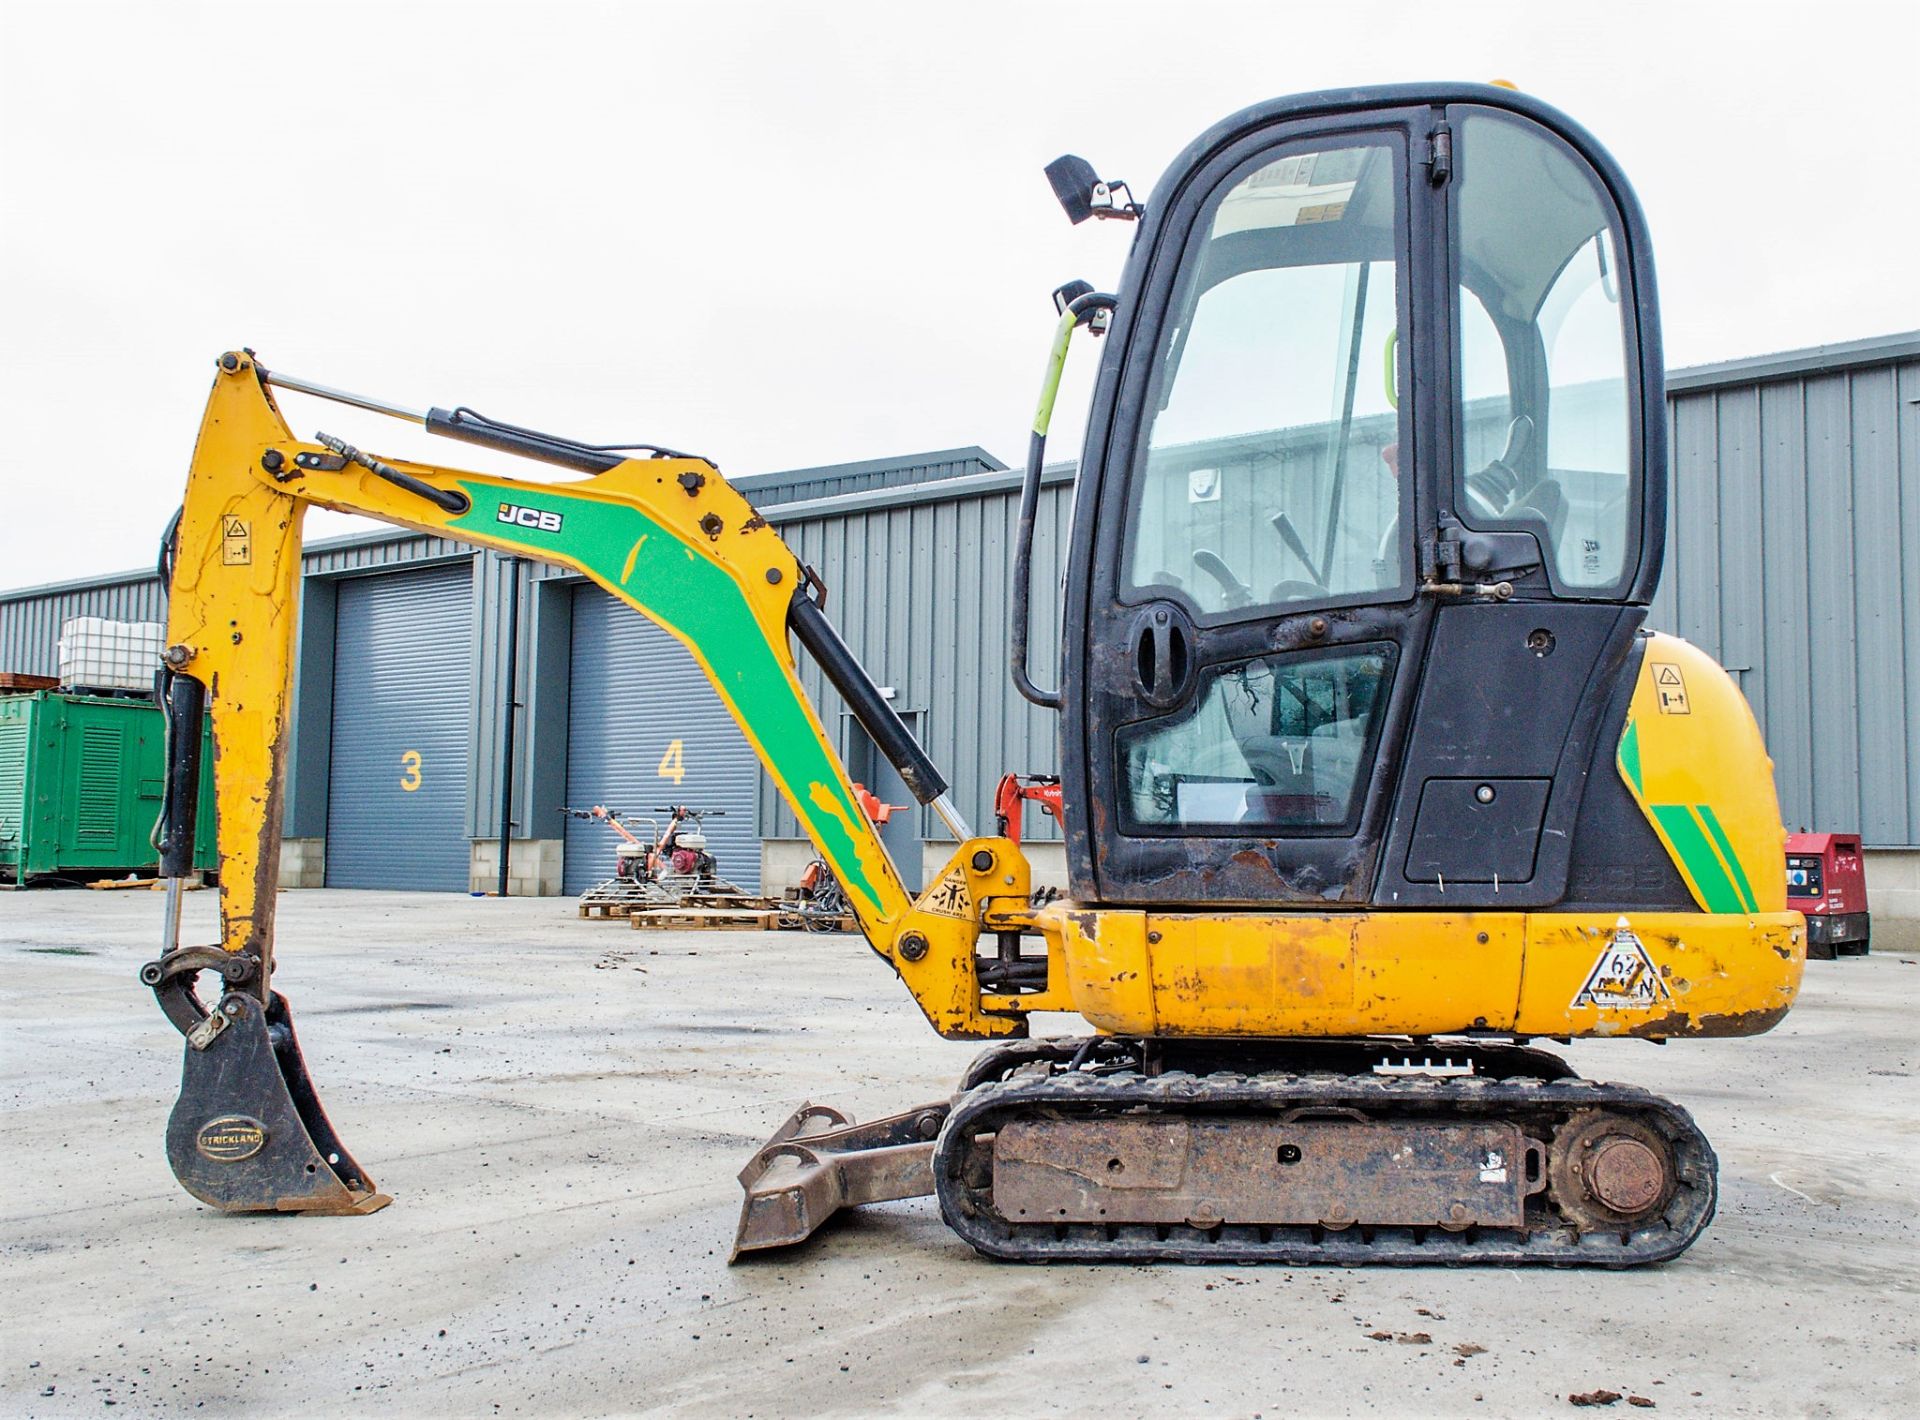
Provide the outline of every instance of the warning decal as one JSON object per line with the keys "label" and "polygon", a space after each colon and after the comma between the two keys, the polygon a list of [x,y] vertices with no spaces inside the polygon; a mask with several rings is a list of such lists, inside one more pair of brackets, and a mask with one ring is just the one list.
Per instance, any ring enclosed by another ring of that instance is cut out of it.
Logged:
{"label": "warning decal", "polygon": [[222,542],[222,564],[228,566],[251,566],[250,526],[246,521],[236,516],[227,515],[223,517]]}
{"label": "warning decal", "polygon": [[1660,712],[1666,714],[1691,714],[1683,678],[1677,664],[1655,662],[1651,667]]}
{"label": "warning decal", "polygon": [[1572,1002],[1573,1007],[1592,1006],[1604,1009],[1647,1009],[1670,996],[1669,991],[1643,944],[1630,929],[1625,918],[1621,918],[1610,941],[1602,951]]}
{"label": "warning decal", "polygon": [[963,871],[956,867],[949,872],[925,897],[919,905],[921,909],[932,914],[971,921],[973,917],[972,903]]}

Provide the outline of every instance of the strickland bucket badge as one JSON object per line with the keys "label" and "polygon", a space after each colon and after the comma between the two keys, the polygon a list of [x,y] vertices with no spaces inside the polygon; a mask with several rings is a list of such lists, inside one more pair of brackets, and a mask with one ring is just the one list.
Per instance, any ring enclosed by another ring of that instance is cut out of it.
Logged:
{"label": "strickland bucket badge", "polygon": [[1573,1007],[1592,1006],[1604,1009],[1650,1009],[1657,1003],[1670,997],[1670,991],[1640,939],[1631,930],[1625,916],[1618,918],[1613,935],[1602,951],[1572,1002]]}

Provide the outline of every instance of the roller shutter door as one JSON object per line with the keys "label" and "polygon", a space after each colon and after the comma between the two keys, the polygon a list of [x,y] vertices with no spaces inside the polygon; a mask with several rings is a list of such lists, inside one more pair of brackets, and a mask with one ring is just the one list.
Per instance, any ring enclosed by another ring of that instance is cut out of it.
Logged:
{"label": "roller shutter door", "polygon": [[[757,832],[757,761],[749,745],[690,654],[668,634],[596,586],[576,588],[573,605],[567,803],[577,808],[598,804],[642,814],[675,803],[725,812],[705,822],[710,850],[718,860],[721,874],[745,890],[758,891],[761,849]],[[564,859],[566,892],[578,893],[611,875],[615,838],[603,824],[568,818]]]}
{"label": "roller shutter door", "polygon": [[338,592],[326,864],[328,887],[466,891],[469,887],[470,841],[467,833],[473,585],[470,562],[343,581]]}

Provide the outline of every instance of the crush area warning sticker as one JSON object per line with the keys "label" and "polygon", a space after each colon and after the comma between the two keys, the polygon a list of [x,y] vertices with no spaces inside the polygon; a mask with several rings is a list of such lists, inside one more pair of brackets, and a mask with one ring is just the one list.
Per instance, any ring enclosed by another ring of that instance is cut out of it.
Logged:
{"label": "crush area warning sticker", "polygon": [[1622,917],[1573,1000],[1573,1007],[1592,1006],[1604,1009],[1648,1009],[1671,996],[1669,990],[1644,946]]}
{"label": "crush area warning sticker", "polygon": [[963,872],[955,867],[937,884],[920,905],[923,910],[932,914],[965,920],[973,919],[972,901]]}

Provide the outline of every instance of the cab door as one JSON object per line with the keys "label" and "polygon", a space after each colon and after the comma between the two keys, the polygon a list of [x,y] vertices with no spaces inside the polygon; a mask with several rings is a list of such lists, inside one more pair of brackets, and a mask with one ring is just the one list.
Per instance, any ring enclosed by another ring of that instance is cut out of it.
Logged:
{"label": "cab door", "polygon": [[1324,94],[1247,110],[1204,136],[1177,161],[1150,203],[1124,281],[1088,429],[1066,587],[1063,740],[1069,856],[1072,890],[1080,900],[1140,904],[1525,907],[1566,899],[1574,821],[1597,769],[1659,564],[1665,485],[1658,328],[1644,227],[1625,181],[1589,137],[1537,101],[1476,85]]}
{"label": "cab door", "polygon": [[1369,888],[1394,757],[1432,612],[1417,594],[1416,531],[1433,508],[1423,413],[1408,392],[1426,389],[1422,289],[1436,283],[1425,163],[1432,111],[1416,108],[1269,125],[1221,147],[1181,182],[1136,257],[1104,454],[1085,558],[1085,663],[1068,656],[1068,745],[1078,736],[1088,777],[1099,899],[1122,902],[1361,901]]}

